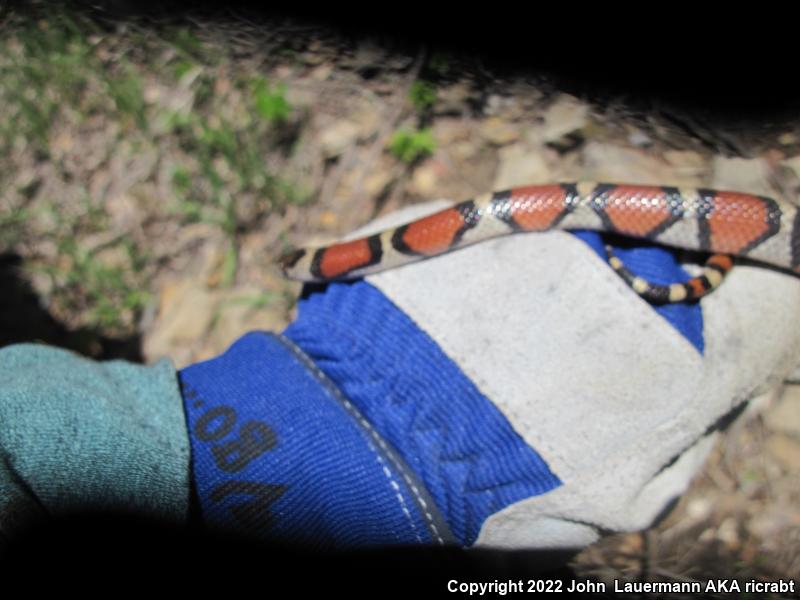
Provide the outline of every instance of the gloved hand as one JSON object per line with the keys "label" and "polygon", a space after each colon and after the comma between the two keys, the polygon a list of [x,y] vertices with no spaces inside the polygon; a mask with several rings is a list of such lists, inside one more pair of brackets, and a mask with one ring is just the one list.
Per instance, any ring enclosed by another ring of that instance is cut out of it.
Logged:
{"label": "gloved hand", "polygon": [[[800,358],[800,330],[789,323],[800,310],[800,280],[763,267],[736,266],[720,289],[698,303],[654,307],[635,295],[606,264],[600,235],[551,232],[507,236],[353,282],[306,287],[296,321],[280,336],[252,332],[238,341],[224,355],[181,371],[192,446],[194,477],[205,518],[212,523],[323,547],[397,543],[452,544],[516,548],[578,548],[595,541],[602,532],[647,528],[671,500],[683,491],[712,446],[715,432],[749,400],[779,385]],[[634,271],[657,284],[689,278],[669,250],[635,245],[615,251]],[[442,208],[443,203],[431,203],[385,217],[353,235],[357,237],[404,223]]]}

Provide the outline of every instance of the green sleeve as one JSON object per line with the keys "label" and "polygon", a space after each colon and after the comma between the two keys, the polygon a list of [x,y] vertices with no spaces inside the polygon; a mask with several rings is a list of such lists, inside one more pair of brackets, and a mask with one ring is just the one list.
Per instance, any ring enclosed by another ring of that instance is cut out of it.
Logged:
{"label": "green sleeve", "polygon": [[13,533],[14,529],[40,514],[57,515],[73,511],[100,510],[119,511],[181,522],[186,519],[189,502],[190,447],[176,373],[170,361],[163,360],[151,366],[142,366],[121,361],[95,362],[62,349],[33,344],[20,344],[0,349],[0,539]]}

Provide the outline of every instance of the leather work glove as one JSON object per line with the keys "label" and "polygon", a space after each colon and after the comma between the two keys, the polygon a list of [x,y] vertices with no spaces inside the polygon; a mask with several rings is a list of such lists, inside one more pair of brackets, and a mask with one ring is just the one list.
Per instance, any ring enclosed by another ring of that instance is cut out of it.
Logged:
{"label": "leather work glove", "polygon": [[[192,467],[204,518],[210,523],[323,548],[394,544],[453,544],[461,546],[556,549],[579,548],[597,540],[601,532],[646,529],[670,502],[683,492],[713,446],[717,430],[752,399],[779,386],[800,358],[800,328],[786,325],[800,312],[800,279],[768,268],[737,265],[720,288],[699,302],[654,307],[635,294],[606,264],[601,235],[555,231],[502,237],[355,281],[305,287],[297,318],[281,336],[255,332],[242,337],[223,355],[180,371],[193,456]],[[636,273],[658,284],[690,277],[671,251],[638,243],[615,248],[616,254]],[[444,207],[441,202],[413,207],[378,220],[352,236],[358,237],[405,223]]]}

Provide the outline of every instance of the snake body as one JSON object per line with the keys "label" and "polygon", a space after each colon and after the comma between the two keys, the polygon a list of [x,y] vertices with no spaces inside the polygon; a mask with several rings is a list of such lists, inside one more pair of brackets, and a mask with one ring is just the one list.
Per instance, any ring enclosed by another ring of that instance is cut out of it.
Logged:
{"label": "snake body", "polygon": [[688,250],[713,254],[706,264],[703,274],[684,283],[662,286],[654,285],[632,274],[608,247],[609,263],[637,293],[653,301],[672,302],[695,299],[715,288],[732,265],[731,256],[738,256],[800,274],[800,208],[788,202],[746,193],[697,188],[578,182],[519,187],[470,199],[415,221],[362,238],[321,247],[295,250],[279,259],[285,274],[292,279],[315,282],[357,278],[510,233],[584,229],[612,233]]}

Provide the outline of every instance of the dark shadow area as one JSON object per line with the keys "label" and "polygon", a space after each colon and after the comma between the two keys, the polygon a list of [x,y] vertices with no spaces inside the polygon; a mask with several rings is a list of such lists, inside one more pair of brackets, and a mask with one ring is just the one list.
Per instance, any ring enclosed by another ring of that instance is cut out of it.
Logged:
{"label": "dark shadow area", "polygon": [[113,359],[124,359],[136,362],[143,362],[142,341],[139,334],[120,339],[110,338],[91,328],[69,329],[55,319],[41,304],[39,297],[25,278],[21,268],[22,258],[18,255],[11,253],[0,254],[0,347],[22,342],[36,342],[65,348],[93,358],[104,360]]}
{"label": "dark shadow area", "polygon": [[[682,120],[759,133],[796,121],[800,104],[800,88],[787,57],[794,56],[794,32],[782,30],[777,16],[767,29],[757,21],[709,28],[690,14],[660,14],[626,24],[613,22],[614,14],[564,14],[538,13],[543,7],[459,6],[437,9],[429,5],[405,3],[392,7],[363,6],[333,3],[296,6],[285,3],[254,3],[237,0],[226,2],[172,0],[63,0],[61,4],[85,13],[108,25],[132,20],[151,25],[192,22],[205,26],[239,24],[251,31],[262,29],[269,36],[285,34],[293,50],[301,50],[315,39],[338,36],[354,45],[367,42],[394,53],[434,55],[441,52],[456,58],[462,68],[482,86],[495,82],[501,88],[507,78],[531,79],[542,88],[569,92],[601,105],[622,105],[637,113],[663,112]],[[15,0],[8,5],[17,11],[51,12],[54,2]]]}
{"label": "dark shadow area", "polygon": [[195,528],[183,527],[123,515],[83,514],[55,519],[33,528],[7,546],[1,556],[5,585],[21,584],[31,594],[41,587],[75,585],[93,591],[107,585],[130,592],[156,591],[199,591],[231,597],[239,590],[261,590],[257,597],[272,598],[279,591],[328,594],[334,592],[387,596],[417,594],[447,595],[448,581],[468,582],[523,581],[527,586],[530,579],[571,580],[576,576],[565,565],[572,553],[509,552],[484,550],[468,551],[455,548],[406,548],[365,550],[345,552],[314,552],[285,545],[269,544],[225,535],[204,533]]}

